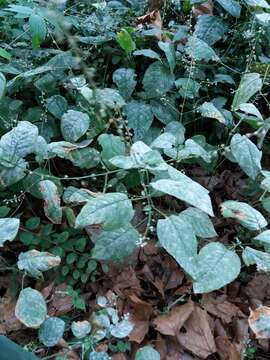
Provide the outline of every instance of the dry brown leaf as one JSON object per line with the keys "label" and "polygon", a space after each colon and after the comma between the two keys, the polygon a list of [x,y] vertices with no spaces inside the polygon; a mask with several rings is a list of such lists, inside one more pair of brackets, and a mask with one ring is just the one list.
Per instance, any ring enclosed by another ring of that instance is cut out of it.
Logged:
{"label": "dry brown leaf", "polygon": [[229,341],[228,337],[219,336],[214,340],[216,340],[217,352],[219,355],[221,360],[241,360],[242,358],[241,352],[239,350],[237,346]]}
{"label": "dry brown leaf", "polygon": [[184,326],[186,333],[182,333],[180,332],[177,336],[179,343],[187,350],[191,352],[201,358],[206,359],[210,355],[216,352],[216,347],[213,335],[211,329],[210,325],[209,316],[206,311],[198,307],[195,307],[194,310],[189,318],[186,322]]}
{"label": "dry brown leaf", "polygon": [[255,334],[256,338],[259,339],[269,339],[270,337],[270,307],[265,306],[261,306],[254,310],[253,312],[250,308],[250,315],[248,319],[248,322],[250,327]]}
{"label": "dry brown leaf", "polygon": [[148,320],[144,321],[145,320],[139,320],[132,316],[130,320],[134,326],[134,327],[132,331],[129,335],[129,340],[140,344],[144,339],[149,329],[149,322]]}
{"label": "dry brown leaf", "polygon": [[137,25],[142,25],[147,24],[152,26],[153,27],[157,28],[157,30],[160,30],[160,34],[159,34],[156,36],[158,40],[161,40],[161,32],[163,25],[161,16],[159,10],[157,10],[155,9],[147,14],[138,18],[137,19],[136,21]]}
{"label": "dry brown leaf", "polygon": [[112,360],[127,360],[127,357],[122,353],[116,353],[118,354],[114,354],[112,357]]}
{"label": "dry brown leaf", "polygon": [[54,289],[52,297],[52,300],[49,305],[48,310],[48,315],[53,316],[60,316],[64,315],[68,313],[73,309],[73,305],[72,300],[70,296],[66,294],[67,287],[65,283],[62,283]]}
{"label": "dry brown leaf", "polygon": [[174,307],[168,314],[161,315],[155,318],[153,322],[154,325],[157,331],[159,331],[161,334],[166,335],[176,336],[179,331],[181,328],[185,323],[192,313],[194,309],[194,305],[193,302],[189,302],[183,305]]}
{"label": "dry brown leaf", "polygon": [[215,299],[213,296],[209,295],[205,295],[203,298],[202,303],[202,307],[209,313],[219,318],[226,324],[226,323],[230,323],[235,316],[244,317],[246,317],[245,316],[237,306],[227,301],[225,296],[221,296]]}
{"label": "dry brown leaf", "polygon": [[192,9],[194,16],[196,17],[207,14],[209,15],[213,15],[213,4],[212,0],[209,0],[203,3],[198,5],[194,5]]}
{"label": "dry brown leaf", "polygon": [[150,303],[144,301],[139,298],[134,294],[130,294],[128,298],[130,303],[134,309],[134,315],[137,319],[146,321],[147,320],[149,319],[153,311],[152,306]]}
{"label": "dry brown leaf", "polygon": [[4,322],[1,325],[1,333],[8,333],[14,331],[20,330],[22,328],[22,324],[17,318],[15,315],[15,308],[16,302],[12,299],[11,295],[8,290],[5,296],[1,299],[0,300],[0,322]]}
{"label": "dry brown leaf", "polygon": [[248,297],[252,299],[257,299],[262,301],[266,298],[269,299],[270,297],[270,278],[268,274],[257,274],[247,285],[245,289],[245,292]]}

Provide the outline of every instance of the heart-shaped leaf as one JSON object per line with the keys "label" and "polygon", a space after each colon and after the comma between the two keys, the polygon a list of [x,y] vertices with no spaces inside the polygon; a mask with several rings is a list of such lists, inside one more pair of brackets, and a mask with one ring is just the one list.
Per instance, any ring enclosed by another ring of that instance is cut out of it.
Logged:
{"label": "heart-shaped leaf", "polygon": [[83,338],[88,335],[91,331],[91,324],[89,323],[90,322],[85,320],[83,321],[73,321],[71,325],[71,329],[74,336],[79,339]]}
{"label": "heart-shaped leaf", "polygon": [[52,347],[58,344],[64,333],[65,327],[65,322],[61,319],[56,317],[53,317],[49,318],[44,321],[39,329],[39,339],[41,343],[48,347]]}

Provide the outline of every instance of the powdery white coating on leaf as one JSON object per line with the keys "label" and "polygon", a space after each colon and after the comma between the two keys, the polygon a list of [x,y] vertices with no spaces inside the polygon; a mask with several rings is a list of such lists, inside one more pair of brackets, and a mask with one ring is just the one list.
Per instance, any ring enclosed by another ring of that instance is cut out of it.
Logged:
{"label": "powdery white coating on leaf", "polygon": [[211,15],[206,14],[198,17],[195,27],[194,35],[198,38],[201,39],[211,46],[221,39],[222,39],[227,28],[223,22],[221,18]]}
{"label": "powdery white coating on leaf", "polygon": [[92,257],[99,260],[110,260],[115,262],[120,261],[125,257],[131,254],[134,250],[139,242],[140,237],[138,231],[130,225],[110,231],[103,231],[99,234],[95,240],[95,245],[92,251]]}
{"label": "powdery white coating on leaf", "polygon": [[47,313],[47,306],[45,301],[41,293],[34,289],[29,287],[24,289],[20,292],[18,300],[16,304],[15,311],[15,316],[26,326],[32,328],[38,328],[44,321],[46,317]]}
{"label": "powdery white coating on leaf", "polygon": [[89,360],[111,360],[111,356],[110,358],[109,355],[105,352],[98,352],[95,351],[91,352],[89,356]]}
{"label": "powdery white coating on leaf", "polygon": [[123,110],[127,117],[128,125],[129,128],[134,130],[134,134],[135,140],[141,140],[149,129],[154,119],[154,116],[151,110],[151,106],[143,102],[135,101],[130,101],[132,102],[127,103]]}
{"label": "powdery white coating on leaf", "polygon": [[173,87],[174,81],[174,77],[171,73],[170,70],[158,61],[151,64],[147,69],[144,75],[143,82],[144,89],[147,94],[147,96],[151,98],[160,97],[164,95]]}
{"label": "powdery white coating on leaf", "polygon": [[261,213],[246,203],[229,200],[222,203],[221,208],[222,215],[226,218],[232,218],[238,221],[241,225],[250,230],[260,230],[267,226],[267,222]]}
{"label": "powdery white coating on leaf", "polygon": [[203,60],[207,62],[211,60],[214,61],[218,61],[219,59],[215,52],[207,43],[200,39],[195,36],[191,36],[190,38],[189,36],[188,42],[185,47],[186,52],[190,57],[196,61],[200,61]]}
{"label": "powdery white coating on leaf", "polygon": [[39,329],[39,339],[41,343],[48,347],[52,347],[58,344],[64,333],[65,327],[65,322],[61,319],[56,317],[52,317],[45,320]]}
{"label": "powdery white coating on leaf", "polygon": [[237,110],[241,104],[245,103],[249,103],[248,102],[252,96],[262,89],[262,79],[260,78],[260,74],[256,73],[247,73],[245,74],[244,74],[240,82],[238,89],[237,89],[233,100],[232,107],[233,110]]}
{"label": "powdery white coating on leaf", "polygon": [[83,228],[87,226],[97,224],[102,225],[104,230],[111,230],[116,229],[125,225],[130,222],[133,216],[134,212],[132,207],[132,203],[126,195],[122,193],[108,193],[106,194],[101,194],[94,198],[89,200],[85,206],[81,210],[76,219],[75,228]]}
{"label": "powdery white coating on leaf", "polygon": [[203,116],[208,118],[212,118],[218,120],[220,123],[225,124],[226,124],[226,120],[224,116],[221,112],[213,103],[209,102],[204,102],[199,108],[202,115]]}
{"label": "powdery white coating on leaf", "polygon": [[193,284],[193,288],[195,293],[205,293],[213,291],[218,289],[230,283],[237,278],[240,272],[241,268],[241,263],[239,258],[237,254],[233,251],[226,248],[223,244],[219,243],[209,243],[200,250],[197,260],[197,272]]}
{"label": "powdery white coating on leaf", "polygon": [[71,142],[75,142],[78,140],[85,134],[89,127],[90,123],[90,119],[88,115],[88,114],[78,111],[70,110],[64,114],[61,119],[61,131],[63,136],[65,140]]}
{"label": "powdery white coating on leaf", "polygon": [[61,262],[61,258],[58,256],[56,256],[47,252],[42,252],[35,250],[31,250],[24,253],[21,253],[19,256],[17,265],[20,270],[24,270],[25,271],[30,275],[34,277],[38,277],[42,276],[42,271],[46,271],[58,266]]}
{"label": "powdery white coating on leaf", "polygon": [[217,0],[217,1],[228,13],[237,18],[239,18],[241,13],[241,6],[238,1],[234,0]]}
{"label": "powdery white coating on leaf", "polygon": [[14,240],[18,232],[20,223],[20,220],[15,218],[2,218],[4,219],[0,219],[0,247],[4,246],[5,241],[10,241]]}
{"label": "powdery white coating on leaf", "polygon": [[246,174],[254,180],[257,176],[261,169],[261,163],[262,153],[252,141],[248,139],[246,135],[235,134],[231,140],[231,151],[234,157],[241,168]]}
{"label": "powdery white coating on leaf", "polygon": [[89,323],[90,322],[85,320],[83,321],[73,321],[71,325],[71,329],[73,334],[76,338],[83,338],[88,335],[91,331],[91,324]]}
{"label": "powdery white coating on leaf", "polygon": [[161,244],[170,255],[174,257],[179,264],[185,271],[191,275],[196,271],[195,257],[197,256],[197,240],[193,231],[193,229],[189,222],[185,221],[178,216],[173,215],[163,220],[159,220],[157,224],[157,233],[159,241]]}
{"label": "powdery white coating on leaf", "polygon": [[146,346],[140,349],[136,352],[135,360],[160,360],[160,354],[155,350],[151,347],[150,346]]}
{"label": "powdery white coating on leaf", "polygon": [[256,250],[250,247],[245,247],[245,248],[242,254],[243,259],[244,263],[248,266],[252,265],[256,265],[257,267],[257,271],[269,272],[270,270],[270,254],[262,251]]}
{"label": "powdery white coating on leaf", "polygon": [[186,221],[190,223],[196,236],[203,238],[209,238],[217,236],[217,234],[213,225],[209,217],[202,211],[198,209],[194,208],[189,208],[179,213],[179,217]]}
{"label": "powdery white coating on leaf", "polygon": [[136,79],[136,75],[134,69],[126,68],[118,68],[113,74],[113,80],[114,82],[117,86],[120,94],[125,100],[129,99],[133,92],[135,88],[137,83]]}
{"label": "powdery white coating on leaf", "polygon": [[213,216],[213,211],[210,196],[209,198],[208,192],[205,188],[182,173],[170,167],[169,174],[172,179],[164,179],[153,182],[151,182],[151,186],[155,189],[164,193],[168,194],[188,203],[193,206],[198,208],[205,212],[211,216]]}
{"label": "powdery white coating on leaf", "polygon": [[132,331],[134,327],[134,325],[127,319],[123,319],[116,324],[111,327],[110,330],[111,335],[115,337],[116,338],[122,339],[128,336]]}
{"label": "powdery white coating on leaf", "polygon": [[39,182],[39,189],[45,202],[44,207],[45,215],[55,224],[61,224],[62,218],[62,214],[61,201],[57,186],[50,180],[44,180]]}
{"label": "powdery white coating on leaf", "polygon": [[36,143],[38,136],[38,128],[34,125],[27,121],[20,121],[17,126],[7,133],[3,135],[0,141],[0,148],[7,151],[13,156],[17,156],[22,158],[31,153],[34,152]]}

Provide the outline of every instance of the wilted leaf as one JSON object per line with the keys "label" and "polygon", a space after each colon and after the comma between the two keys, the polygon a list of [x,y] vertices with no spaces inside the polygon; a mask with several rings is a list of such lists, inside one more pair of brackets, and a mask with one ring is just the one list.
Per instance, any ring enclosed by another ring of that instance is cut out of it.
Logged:
{"label": "wilted leaf", "polygon": [[230,200],[231,201],[226,201],[221,204],[221,208],[222,214],[225,218],[232,218],[236,220],[243,226],[250,230],[260,230],[267,226],[267,222],[261,213],[246,203],[234,201]]}
{"label": "wilted leaf", "polygon": [[20,220],[15,218],[2,218],[4,219],[0,219],[0,227],[1,231],[0,232],[0,247],[3,246],[4,246],[5,241],[10,241],[14,240],[18,232],[20,223]]}
{"label": "wilted leaf", "polygon": [[127,224],[132,218],[134,213],[131,202],[125,194],[121,193],[109,193],[105,194],[101,194],[94,198],[89,200],[85,206],[82,209],[76,219],[75,228],[83,228],[90,225],[101,224],[104,230],[113,230],[121,227]]}
{"label": "wilted leaf", "polygon": [[17,265],[20,270],[24,270],[25,271],[30,275],[34,277],[38,277],[42,276],[42,272],[53,268],[59,265],[62,259],[58,256],[56,256],[47,252],[42,252],[35,250],[30,250],[28,251],[19,255],[19,256]]}
{"label": "wilted leaf", "polygon": [[58,344],[64,333],[65,327],[65,323],[62,319],[55,317],[51,317],[44,321],[39,329],[39,339],[41,343],[48,347],[52,347]]}
{"label": "wilted leaf", "polygon": [[16,317],[26,326],[32,328],[38,328],[44,321],[46,317],[47,311],[47,306],[45,301],[41,293],[29,287],[24,289],[20,292],[18,300],[16,305],[15,312]]}
{"label": "wilted leaf", "polygon": [[52,222],[56,224],[60,224],[62,219],[62,209],[60,204],[61,202],[60,197],[57,186],[52,181],[48,180],[44,180],[39,182],[39,189],[42,195],[45,202],[44,209],[46,215]]}
{"label": "wilted leaf", "polygon": [[254,332],[257,339],[269,339],[270,337],[270,308],[266,306],[260,306],[254,311],[250,309],[250,314],[248,319],[249,325],[253,332]]}

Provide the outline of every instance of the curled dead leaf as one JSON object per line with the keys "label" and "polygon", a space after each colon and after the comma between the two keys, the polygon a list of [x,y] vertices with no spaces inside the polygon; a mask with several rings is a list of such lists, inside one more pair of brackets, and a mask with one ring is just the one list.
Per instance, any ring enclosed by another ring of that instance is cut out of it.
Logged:
{"label": "curled dead leaf", "polygon": [[196,17],[207,14],[209,15],[213,15],[213,4],[212,0],[209,0],[203,3],[198,5],[194,5],[192,9],[194,16]]}

